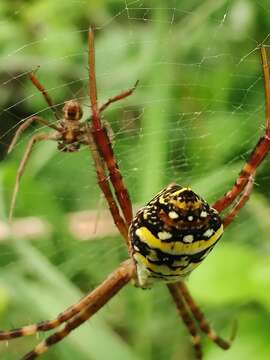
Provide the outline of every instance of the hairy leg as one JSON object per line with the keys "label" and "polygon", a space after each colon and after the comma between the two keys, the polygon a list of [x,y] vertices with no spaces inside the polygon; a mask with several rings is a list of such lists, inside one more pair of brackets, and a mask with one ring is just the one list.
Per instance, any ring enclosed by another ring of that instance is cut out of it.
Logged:
{"label": "hairy leg", "polygon": [[103,112],[106,109],[113,103],[121,100],[131,95],[132,95],[136,88],[139,82],[138,80],[137,80],[134,86],[131,88],[115,96],[108,99],[99,109],[99,113]]}
{"label": "hairy leg", "polygon": [[177,283],[172,283],[174,284],[169,284],[167,285],[173,299],[175,303],[179,313],[191,336],[193,345],[194,347],[196,359],[200,360],[201,358],[202,360],[202,353],[201,342],[200,337],[197,331],[194,320],[193,320],[185,303],[177,285]]}
{"label": "hairy leg", "polygon": [[115,224],[123,237],[128,247],[130,247],[130,243],[128,235],[128,227],[125,221],[122,217],[119,211],[117,204],[114,199],[108,180],[105,173],[104,164],[100,156],[93,139],[89,130],[88,133],[88,143],[90,146],[92,157],[94,161],[98,180],[99,187],[100,187],[104,195]]}
{"label": "hairy leg", "polygon": [[231,190],[227,192],[224,196],[217,200],[213,205],[213,206],[218,212],[222,212],[232,204],[235,200],[244,190],[252,180],[255,175],[257,169],[268,153],[270,146],[270,82],[269,69],[267,59],[266,49],[263,47],[261,50],[261,58],[264,80],[265,97],[266,107],[266,126],[265,133],[259,140],[246,163],[243,167],[238,176]]}
{"label": "hairy leg", "polygon": [[22,123],[17,130],[8,149],[8,154],[12,151],[17,142],[21,135],[33,122],[37,122],[41,124],[49,127],[57,131],[59,130],[57,126],[54,125],[49,123],[48,121],[43,119],[43,118],[36,116],[32,116]]}
{"label": "hairy leg", "polygon": [[35,87],[41,92],[45,100],[54,114],[55,117],[58,121],[59,119],[59,115],[58,117],[57,113],[55,109],[55,106],[52,99],[44,87],[39,81],[35,73],[37,72],[35,71],[33,71],[30,75],[30,79]]}
{"label": "hairy leg", "polygon": [[135,268],[134,264],[132,260],[127,260],[119,266],[117,270],[112,273],[105,281],[94,290],[90,293],[91,301],[87,307],[83,308],[81,312],[76,315],[70,320],[66,323],[63,329],[56,332],[43,341],[39,344],[30,352],[23,357],[22,360],[32,360],[36,358],[43,353],[47,351],[50,347],[64,339],[70,332],[74,330],[86,321],[92,316],[101,308],[118,292],[131,280],[135,273]]}
{"label": "hairy leg", "polygon": [[255,177],[251,176],[246,186],[239,199],[235,205],[224,218],[223,220],[223,224],[224,228],[225,228],[230,225],[230,224],[238,213],[243,207],[249,199],[253,188],[254,182],[254,178]]}
{"label": "hairy leg", "polygon": [[45,134],[42,133],[32,136],[27,145],[23,156],[17,171],[15,184],[13,192],[12,197],[9,215],[9,220],[11,221],[12,220],[13,212],[15,207],[17,195],[19,188],[20,180],[24,172],[26,164],[29,159],[30,155],[35,143],[39,141],[48,140],[57,140],[57,133],[49,134]]}
{"label": "hairy leg", "polygon": [[235,336],[235,327],[233,327],[233,329],[231,337],[229,341],[223,339],[219,336],[216,333],[209,324],[206,319],[204,315],[197,304],[194,301],[191,295],[190,294],[188,289],[184,281],[182,281],[177,284],[183,297],[185,300],[188,307],[192,313],[194,317],[198,322],[198,324],[203,333],[205,333],[208,338],[214,342],[220,347],[225,350],[229,349],[231,347],[231,343]]}
{"label": "hairy leg", "polygon": [[109,137],[106,130],[101,121],[100,114],[97,102],[97,94],[95,72],[94,40],[94,35],[92,30],[90,28],[88,41],[89,47],[89,94],[92,112],[92,124],[91,131],[98,150],[106,165],[108,170],[111,182],[114,188],[116,197],[128,226],[131,222],[133,217],[132,206],[129,194],[124,184],[123,179],[113,152]]}

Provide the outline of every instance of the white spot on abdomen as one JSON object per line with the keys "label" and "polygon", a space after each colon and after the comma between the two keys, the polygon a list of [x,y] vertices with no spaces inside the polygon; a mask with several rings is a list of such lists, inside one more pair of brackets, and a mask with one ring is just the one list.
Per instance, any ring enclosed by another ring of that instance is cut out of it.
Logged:
{"label": "white spot on abdomen", "polygon": [[186,234],[183,238],[183,240],[185,243],[189,243],[193,242],[194,238],[195,237],[191,234],[187,235]]}
{"label": "white spot on abdomen", "polygon": [[158,232],[158,237],[160,240],[164,240],[169,239],[172,237],[172,234],[168,232],[164,231],[162,232]]}
{"label": "white spot on abdomen", "polygon": [[179,217],[179,215],[174,211],[170,211],[169,214],[168,214],[171,219],[175,219]]}
{"label": "white spot on abdomen", "polygon": [[207,216],[207,212],[206,211],[202,211],[200,214],[201,219],[202,218],[206,218]]}
{"label": "white spot on abdomen", "polygon": [[203,236],[210,238],[211,236],[214,232],[214,230],[210,228],[211,229],[206,230],[203,234]]}

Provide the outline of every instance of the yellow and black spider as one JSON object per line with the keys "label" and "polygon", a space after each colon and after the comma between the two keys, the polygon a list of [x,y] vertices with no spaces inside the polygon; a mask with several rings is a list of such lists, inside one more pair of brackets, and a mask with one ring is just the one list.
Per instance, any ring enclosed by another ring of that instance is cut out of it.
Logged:
{"label": "yellow and black spider", "polygon": [[[76,125],[81,132],[67,141],[62,131],[61,145],[71,147],[79,142],[89,146],[94,160],[99,185],[105,197],[113,219],[128,248],[129,259],[125,261],[96,288],[76,303],[61,313],[54,319],[7,331],[0,331],[0,340],[8,340],[54,329],[62,325],[64,326],[48,337],[21,359],[27,360],[34,359],[65,338],[68,334],[86,321],[100,309],[130,281],[140,288],[150,288],[156,281],[163,282],[168,287],[179,313],[191,336],[197,360],[202,358],[201,342],[196,325],[213,341],[223,349],[228,349],[234,336],[234,331],[229,341],[224,340],[217,335],[207,322],[203,314],[192,298],[185,284],[185,278],[197,267],[213,248],[220,238],[224,230],[247,201],[252,189],[256,170],[267,154],[270,147],[270,82],[266,51],[265,48],[261,48],[261,57],[263,70],[266,100],[266,130],[254,148],[231,189],[211,206],[191,189],[173,183],[162,190],[145,206],[133,216],[131,201],[115,158],[107,130],[101,119],[100,113],[113,102],[117,101],[132,93],[133,88],[110,99],[100,108],[97,102],[94,56],[94,34],[90,28],[89,35],[89,93],[92,111],[90,124],[84,123],[83,127]],[[75,105],[73,118],[79,121],[81,108]],[[51,107],[46,90],[36,81],[36,86],[44,95]],[[226,209],[230,210],[223,216],[219,215]]]}

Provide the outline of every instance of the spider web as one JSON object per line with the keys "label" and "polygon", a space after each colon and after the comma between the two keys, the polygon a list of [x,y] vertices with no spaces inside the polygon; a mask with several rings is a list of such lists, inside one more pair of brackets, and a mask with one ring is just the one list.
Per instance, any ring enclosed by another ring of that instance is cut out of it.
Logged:
{"label": "spider web", "polygon": [[[121,171],[131,195],[135,209],[151,199],[159,190],[172,182],[190,186],[211,203],[231,187],[244,162],[262,134],[265,124],[265,105],[262,74],[258,49],[261,44],[269,45],[269,6],[266,1],[225,0],[189,1],[108,1],[101,4],[78,0],[67,4],[35,1],[10,4],[7,0],[0,5],[1,63],[0,87],[1,205],[1,256],[0,309],[3,320],[1,327],[8,328],[54,316],[104,279],[127,255],[106,210],[106,204],[98,188],[88,147],[84,147],[77,153],[59,153],[54,142],[44,142],[36,145],[22,179],[16,206],[14,224],[11,230],[6,221],[17,168],[27,143],[33,134],[51,131],[45,127],[34,125],[26,131],[10,155],[6,156],[7,148],[17,128],[27,117],[36,114],[55,123],[54,117],[44,100],[28,79],[29,72],[39,66],[37,76],[53,98],[60,115],[65,100],[77,98],[83,106],[85,120],[89,115],[87,52],[87,34],[89,23],[96,27],[96,75],[100,102],[132,86],[139,78],[139,86],[131,97],[110,107],[103,116],[112,128],[112,141]],[[267,327],[270,319],[269,274],[269,196],[269,159],[265,160],[257,174],[252,198],[224,236],[220,245],[192,276],[189,282],[192,291],[218,330],[227,333],[230,319],[237,316],[241,325],[233,349],[224,354],[209,343],[205,349],[205,359],[254,358],[255,348],[257,359],[268,359],[270,352]],[[147,293],[129,288],[116,298],[92,321],[50,352],[44,359],[114,359],[189,359],[192,355],[188,336],[175,316],[175,311],[166,292],[160,286]],[[0,350],[5,359],[16,359],[34,345],[36,339],[21,339]],[[250,353],[246,354],[248,341]]]}

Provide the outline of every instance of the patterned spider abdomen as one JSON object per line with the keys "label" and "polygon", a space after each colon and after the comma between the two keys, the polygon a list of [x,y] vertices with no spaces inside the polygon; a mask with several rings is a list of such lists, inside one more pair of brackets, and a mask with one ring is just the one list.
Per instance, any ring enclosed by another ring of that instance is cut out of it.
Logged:
{"label": "patterned spider abdomen", "polygon": [[167,282],[175,282],[186,277],[190,272],[194,270],[209,253],[220,238],[223,232],[223,227],[222,222],[217,211],[209,206],[206,202],[189,188],[185,188],[173,183],[160,192],[145,206],[138,211],[131,224],[129,231],[132,247],[132,254],[137,266],[138,286],[143,287],[150,287],[155,280],[159,280]]}

